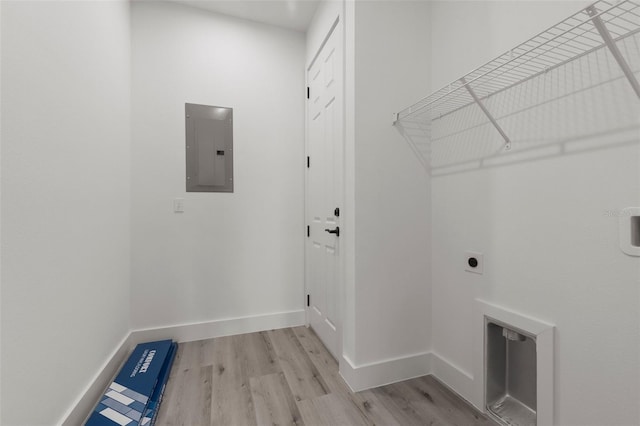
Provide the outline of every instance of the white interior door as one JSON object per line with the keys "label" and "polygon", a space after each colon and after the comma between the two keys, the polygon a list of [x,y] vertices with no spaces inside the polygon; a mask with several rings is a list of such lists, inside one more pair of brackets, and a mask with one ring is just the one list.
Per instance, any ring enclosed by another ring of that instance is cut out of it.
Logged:
{"label": "white interior door", "polygon": [[307,73],[309,92],[307,112],[307,149],[308,157],[306,203],[306,218],[309,229],[306,248],[307,278],[306,286],[309,297],[307,313],[309,323],[332,354],[337,358],[341,350],[340,287],[340,215],[338,210],[342,204],[343,180],[342,83],[342,55],[340,39],[340,28],[336,24]]}

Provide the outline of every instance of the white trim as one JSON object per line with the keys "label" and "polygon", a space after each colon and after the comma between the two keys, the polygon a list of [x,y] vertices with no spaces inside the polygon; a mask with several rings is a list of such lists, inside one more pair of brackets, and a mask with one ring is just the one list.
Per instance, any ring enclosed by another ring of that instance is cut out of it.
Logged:
{"label": "white trim", "polygon": [[474,390],[471,401],[481,412],[486,412],[485,401],[485,318],[493,319],[522,331],[535,337],[536,343],[536,363],[537,379],[536,386],[537,426],[550,426],[554,424],[553,416],[554,408],[554,325],[481,300],[476,298],[474,321]]}
{"label": "white trim", "polygon": [[225,336],[249,333],[305,325],[305,310],[300,310],[286,312],[216,320],[205,322],[183,324],[163,327],[141,329],[132,331],[132,343],[136,344],[146,341],[151,341],[165,339],[172,339],[178,342],[189,342]]}
{"label": "white trim", "polygon": [[375,387],[423,376],[430,374],[431,370],[432,352],[425,352],[402,357],[384,360],[378,362],[356,365],[344,354],[342,358],[344,362],[340,362],[340,374],[351,389],[355,392]]}
{"label": "white trim", "polygon": [[433,351],[432,354],[432,365],[431,374],[461,397],[471,403],[474,387],[474,379],[473,375],[463,369],[447,359]]}
{"label": "white trim", "polygon": [[134,345],[146,341],[173,339],[179,342],[188,342],[224,336],[262,331],[266,330],[300,326],[305,324],[305,310],[300,310],[293,311],[219,320],[162,327],[133,330],[127,334],[93,378],[81,394],[66,412],[58,424],[64,426],[72,426],[83,424],[94,407],[96,403],[107,387],[113,380]]}

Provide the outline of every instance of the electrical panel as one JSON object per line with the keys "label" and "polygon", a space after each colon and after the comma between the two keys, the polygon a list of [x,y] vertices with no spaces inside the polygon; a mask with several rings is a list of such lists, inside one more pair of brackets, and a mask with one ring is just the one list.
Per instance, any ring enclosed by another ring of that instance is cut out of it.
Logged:
{"label": "electrical panel", "polygon": [[186,192],[233,192],[233,108],[192,104],[186,103],[185,108],[186,138]]}

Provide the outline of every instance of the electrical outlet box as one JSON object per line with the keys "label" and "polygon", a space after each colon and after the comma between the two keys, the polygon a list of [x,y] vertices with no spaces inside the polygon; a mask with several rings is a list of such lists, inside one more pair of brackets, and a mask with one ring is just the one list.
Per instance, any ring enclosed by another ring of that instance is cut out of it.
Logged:
{"label": "electrical outlet box", "polygon": [[640,256],[640,207],[629,207],[621,210],[619,217],[619,229],[620,249],[629,256]]}
{"label": "electrical outlet box", "polygon": [[465,271],[479,274],[483,274],[484,267],[483,262],[483,255],[482,253],[467,251],[465,254],[464,263],[465,261]]}

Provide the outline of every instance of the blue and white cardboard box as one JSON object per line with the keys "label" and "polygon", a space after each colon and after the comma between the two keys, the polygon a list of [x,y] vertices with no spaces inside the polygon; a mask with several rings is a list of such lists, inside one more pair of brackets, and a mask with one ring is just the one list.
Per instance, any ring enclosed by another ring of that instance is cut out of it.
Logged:
{"label": "blue and white cardboard box", "polygon": [[[154,426],[157,418],[159,407],[161,403],[169,376],[171,371],[171,367],[177,351],[177,343],[174,342],[172,345],[161,370],[158,379],[157,384],[149,400],[141,425],[145,425]],[[146,423],[149,419],[151,423]]]}
{"label": "blue and white cardboard box", "polygon": [[[164,383],[159,384],[159,379],[166,361],[172,362],[175,351],[175,343],[171,340],[160,341],[138,344],[114,380],[101,398],[93,412],[85,424],[87,426],[127,426],[150,425],[151,418],[143,415],[147,409],[151,398],[157,385],[164,387]],[[168,364],[164,375],[167,380],[169,375],[166,370],[171,370]]]}

